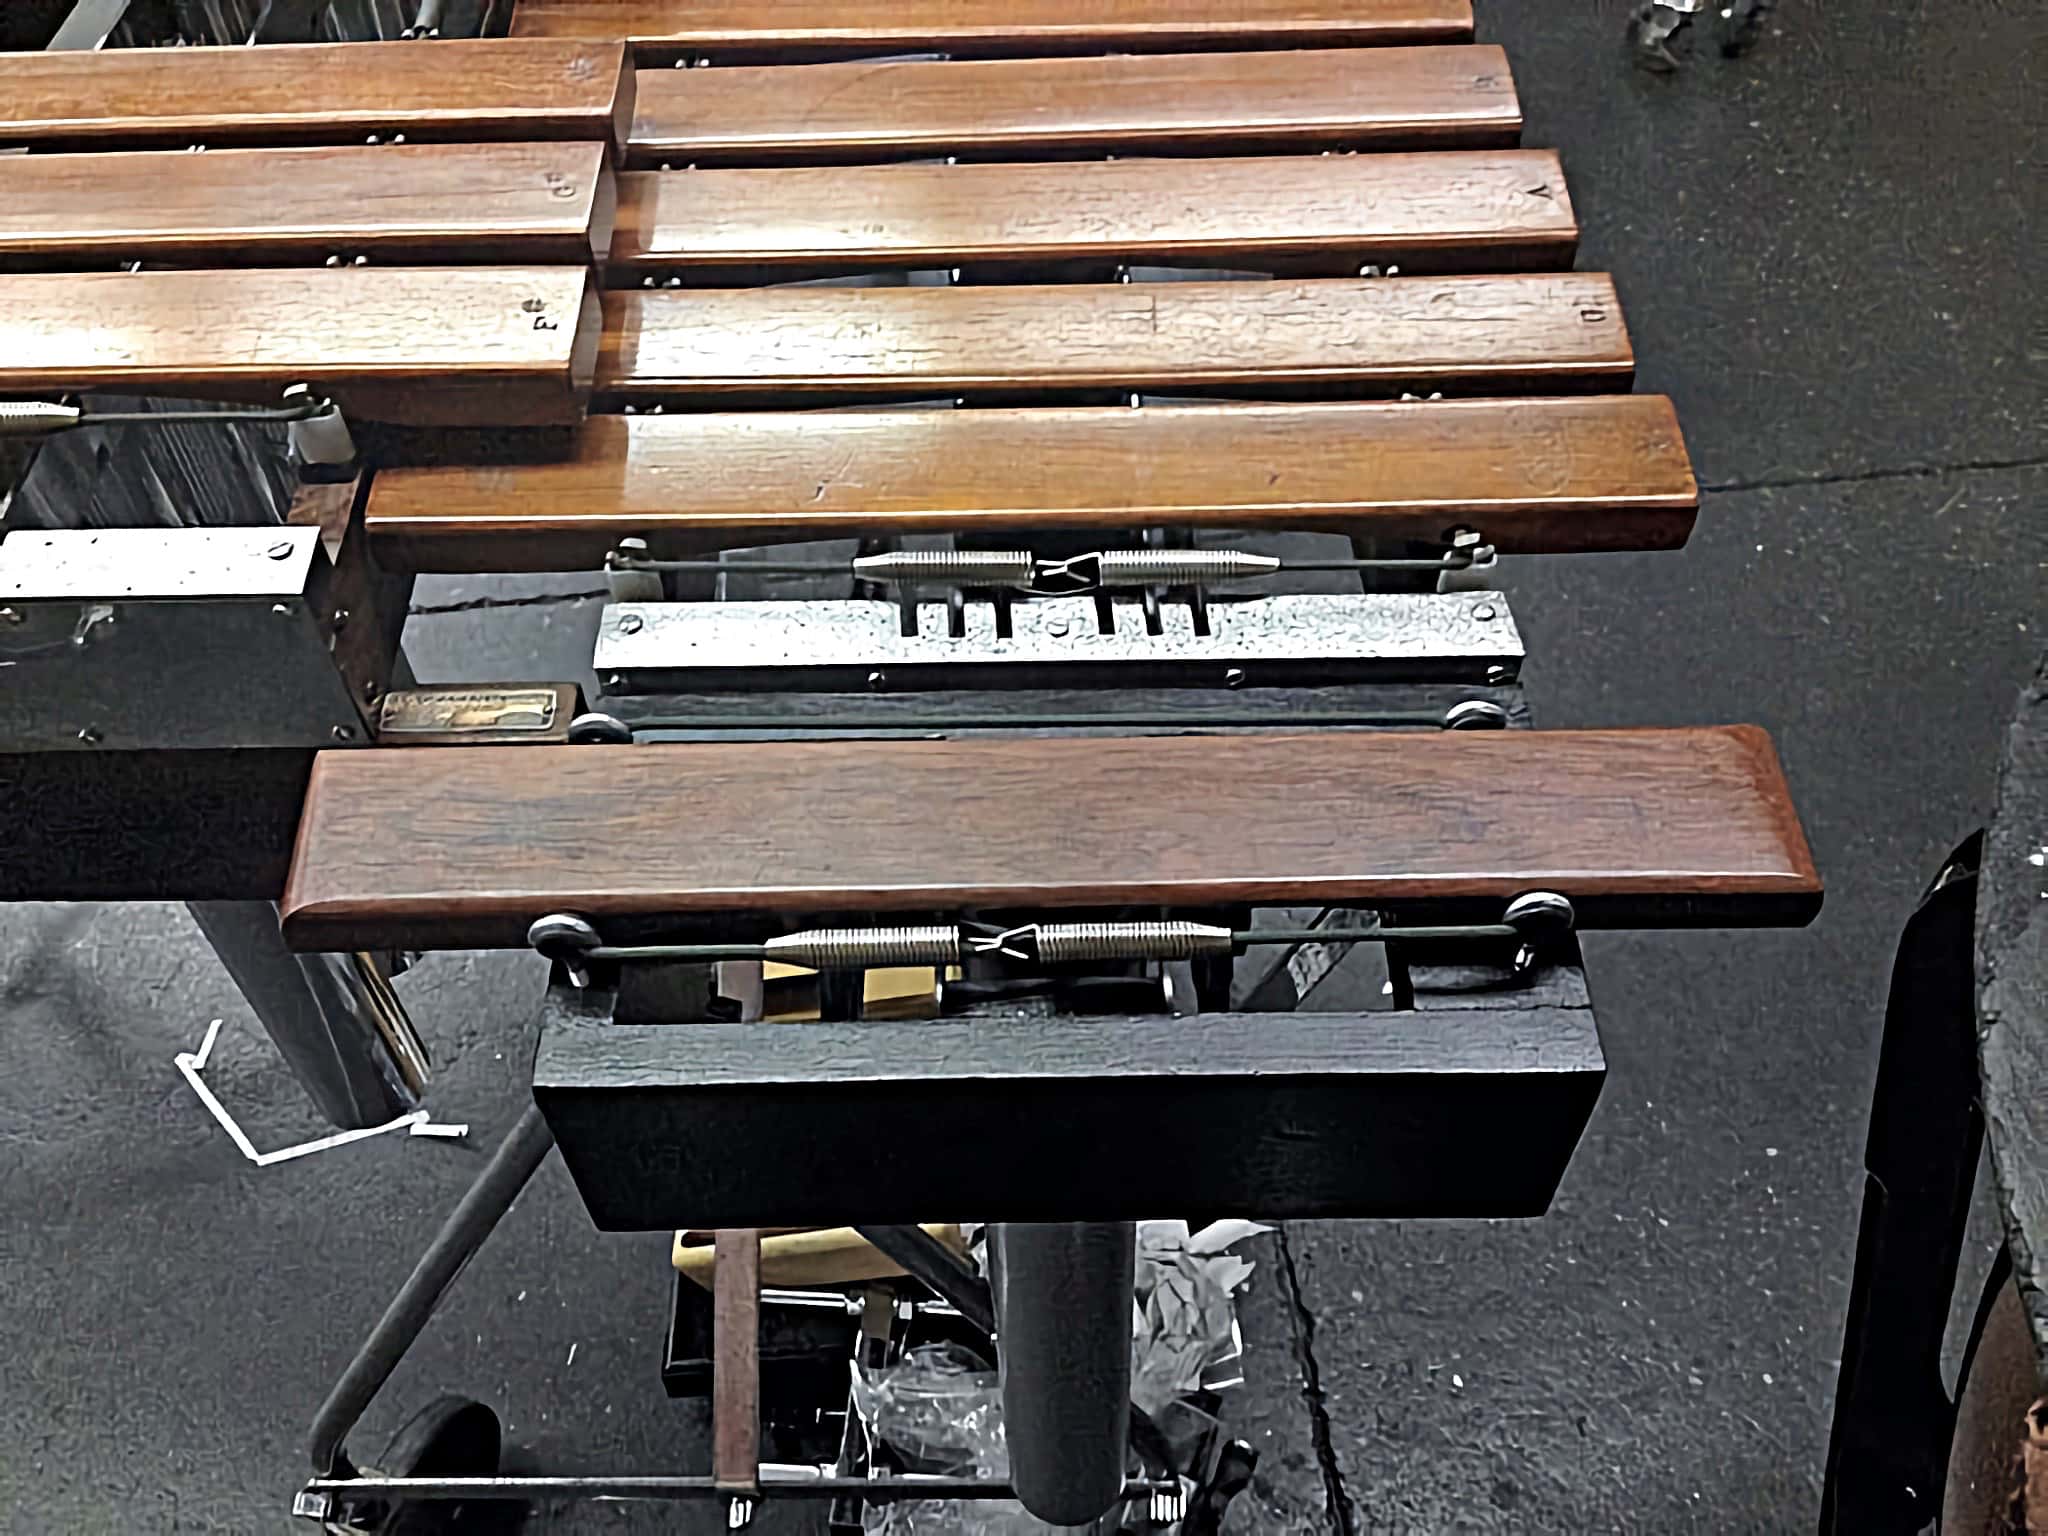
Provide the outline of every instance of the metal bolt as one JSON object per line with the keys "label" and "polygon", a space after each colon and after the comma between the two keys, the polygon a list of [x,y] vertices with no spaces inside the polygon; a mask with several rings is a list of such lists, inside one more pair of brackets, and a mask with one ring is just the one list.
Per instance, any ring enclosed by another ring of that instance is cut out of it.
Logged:
{"label": "metal bolt", "polygon": [[1232,688],[1238,688],[1243,686],[1247,680],[1247,675],[1244,669],[1236,667],[1231,667],[1224,673],[1224,681],[1226,686]]}
{"label": "metal bolt", "polygon": [[344,629],[350,620],[350,611],[345,608],[337,608],[333,613],[331,621],[332,627],[338,631]]}
{"label": "metal bolt", "polygon": [[18,625],[25,622],[24,615],[18,610],[12,607],[0,607],[0,621],[10,625]]}
{"label": "metal bolt", "polygon": [[886,685],[886,674],[881,670],[877,669],[870,672],[867,677],[867,683],[870,688],[880,689]]}
{"label": "metal bolt", "polygon": [[1497,617],[1497,610],[1494,605],[1488,603],[1477,606],[1473,611],[1474,618],[1480,621],[1491,621]]}
{"label": "metal bolt", "polygon": [[89,725],[77,731],[77,739],[82,743],[88,745],[98,745],[102,739],[100,731],[94,727]]}
{"label": "metal bolt", "polygon": [[356,732],[353,727],[346,725],[335,725],[331,731],[331,737],[338,742],[346,742],[355,739]]}
{"label": "metal bolt", "polygon": [[292,609],[288,604],[283,603],[274,603],[270,612],[277,616],[291,617]]}
{"label": "metal bolt", "polygon": [[644,622],[639,615],[630,613],[621,617],[618,623],[619,632],[630,635],[639,633],[644,626]]}
{"label": "metal bolt", "polygon": [[1071,627],[1069,619],[1063,615],[1058,615],[1048,620],[1047,629],[1050,635],[1057,638],[1063,638],[1068,635]]}
{"label": "metal bolt", "polygon": [[293,545],[287,541],[282,541],[268,547],[266,551],[267,557],[276,560],[282,560],[287,558],[293,553]]}
{"label": "metal bolt", "polygon": [[1512,678],[1512,670],[1505,665],[1495,664],[1489,666],[1486,670],[1486,682],[1494,684],[1501,684],[1509,682]]}
{"label": "metal bolt", "polygon": [[379,684],[373,680],[366,680],[362,686],[362,696],[366,702],[373,702],[379,697],[381,690]]}
{"label": "metal bolt", "polygon": [[608,690],[617,690],[623,687],[625,680],[622,674],[614,672],[606,675],[603,681],[603,686]]}

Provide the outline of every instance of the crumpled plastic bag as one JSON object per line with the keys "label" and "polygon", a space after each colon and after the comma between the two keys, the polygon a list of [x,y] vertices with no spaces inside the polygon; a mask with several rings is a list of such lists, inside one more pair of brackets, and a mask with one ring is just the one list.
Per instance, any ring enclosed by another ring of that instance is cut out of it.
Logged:
{"label": "crumpled plastic bag", "polygon": [[[1213,1439],[1217,1421],[1185,1400],[1198,1393],[1241,1383],[1234,1366],[1243,1353],[1233,1297],[1256,1267],[1227,1249],[1246,1238],[1272,1229],[1256,1222],[1219,1221],[1194,1233],[1181,1221],[1139,1223],[1132,1342],[1132,1401],[1152,1418],[1168,1446],[1183,1463],[1196,1446]],[[916,1347],[890,1368],[856,1371],[854,1405],[873,1442],[889,1446],[911,1471],[1007,1479],[1009,1470],[998,1373],[969,1349],[948,1343]],[[1060,1530],[1039,1520],[1014,1501],[932,1501],[873,1506],[863,1517],[868,1536],[1057,1536]]]}
{"label": "crumpled plastic bag", "polygon": [[1250,1221],[1219,1222],[1191,1234],[1185,1222],[1148,1222],[1139,1224],[1135,1301],[1132,1400],[1150,1415],[1198,1391],[1235,1384],[1235,1379],[1218,1379],[1217,1369],[1242,1355],[1233,1296],[1254,1271],[1255,1264],[1225,1250],[1239,1241],[1271,1229]]}

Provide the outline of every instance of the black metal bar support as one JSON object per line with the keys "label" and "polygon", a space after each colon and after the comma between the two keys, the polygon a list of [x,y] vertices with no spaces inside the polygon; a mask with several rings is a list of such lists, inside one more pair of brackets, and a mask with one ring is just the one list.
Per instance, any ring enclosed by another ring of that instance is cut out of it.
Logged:
{"label": "black metal bar support", "polygon": [[344,1439],[426,1325],[448,1287],[494,1229],[554,1145],[553,1134],[537,1106],[529,1105],[439,1231],[321,1406],[309,1436],[309,1453],[315,1474],[324,1478],[351,1471],[344,1453]]}

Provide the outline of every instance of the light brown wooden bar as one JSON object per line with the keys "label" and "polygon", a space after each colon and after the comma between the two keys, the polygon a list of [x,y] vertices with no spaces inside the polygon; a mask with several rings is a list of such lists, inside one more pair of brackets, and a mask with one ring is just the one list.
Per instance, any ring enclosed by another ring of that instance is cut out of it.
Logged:
{"label": "light brown wooden bar", "polygon": [[837,54],[941,51],[961,55],[1173,51],[1449,42],[1469,40],[1474,25],[1470,0],[1017,0],[997,6],[986,0],[894,0],[887,6],[857,6],[849,0],[520,0],[511,28],[516,37],[626,39],[643,58],[670,58],[679,55],[808,58]]}
{"label": "light brown wooden bar", "polygon": [[454,465],[386,470],[374,481],[365,514],[378,561],[393,570],[450,571],[596,569],[619,538],[636,535],[670,558],[785,541],[891,534],[1188,526],[1327,531],[1440,542],[1452,528],[1471,525],[1508,553],[1671,548],[1686,542],[1698,494],[1670,401],[1657,396],[1518,401],[897,411],[593,417],[578,431],[574,456],[565,462],[491,467]]}
{"label": "light brown wooden bar", "polygon": [[284,264],[363,255],[376,262],[590,263],[608,246],[615,198],[604,146],[594,143],[352,146],[0,156],[0,266],[20,269],[107,266],[130,261],[218,266]]}
{"label": "light brown wooden bar", "polygon": [[284,388],[301,381],[334,398],[349,417],[426,426],[565,424],[579,420],[588,399],[600,325],[596,286],[584,267],[408,268],[368,267],[0,275],[0,396],[52,396],[97,389],[276,405]]}
{"label": "light brown wooden bar", "polygon": [[[598,921],[683,914],[757,914],[794,921],[816,912],[946,912],[976,908],[1503,901],[1533,889],[1557,890],[1580,904],[1585,924],[1799,923],[1817,910],[1820,887],[1769,738],[1753,727],[1690,730],[887,741],[328,751],[316,759],[282,910],[287,941],[311,949],[519,946],[532,919],[561,910]],[[650,849],[649,828],[690,828]]]}
{"label": "light brown wooden bar", "polygon": [[632,118],[635,77],[620,43],[596,41],[447,40],[424,44],[409,41],[0,54],[0,143],[102,148],[154,144],[259,145],[361,142],[369,134],[443,140],[588,140],[624,144]]}
{"label": "light brown wooden bar", "polygon": [[609,398],[643,404],[804,403],[982,394],[1008,397],[1088,391],[1321,390],[1551,392],[1629,387],[1634,357],[1612,280],[1604,274],[1561,273],[1482,277],[853,288],[607,291],[599,387]]}
{"label": "light brown wooden bar", "polygon": [[1434,271],[1564,267],[1572,260],[1578,232],[1558,158],[1550,151],[1495,150],[1353,155],[703,170],[622,174],[612,260],[618,272],[798,274],[872,269],[1124,261],[1348,271],[1367,261]]}
{"label": "light brown wooden bar", "polygon": [[645,70],[629,146],[633,163],[724,164],[882,160],[918,155],[1005,159],[1071,154],[1194,154],[1261,149],[1492,147],[1515,144],[1522,115],[1505,55],[1496,46],[960,61],[859,62],[792,67]]}

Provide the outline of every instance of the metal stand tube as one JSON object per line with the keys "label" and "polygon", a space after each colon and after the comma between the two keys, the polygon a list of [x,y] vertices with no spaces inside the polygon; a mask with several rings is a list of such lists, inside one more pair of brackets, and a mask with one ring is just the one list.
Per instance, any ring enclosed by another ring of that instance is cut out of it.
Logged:
{"label": "metal stand tube", "polygon": [[285,947],[275,906],[267,901],[202,901],[186,907],[293,1072],[326,1117],[339,1128],[354,1129],[383,1124],[416,1107],[425,1084],[426,1055],[400,1003],[366,957],[349,954],[298,954]]}
{"label": "metal stand tube", "polygon": [[553,1134],[537,1106],[529,1105],[439,1231],[321,1406],[309,1436],[309,1455],[317,1478],[349,1474],[343,1451],[344,1439],[425,1326],[446,1290],[493,1230],[554,1145]]}
{"label": "metal stand tube", "polygon": [[1123,1492],[1130,1417],[1131,1318],[1136,1246],[1134,1223],[1061,1223],[1057,1224],[996,1224],[990,1228],[989,1245],[997,1315],[1002,1398],[1014,1489],[1030,1513],[1055,1525],[1082,1526],[1109,1511]]}

